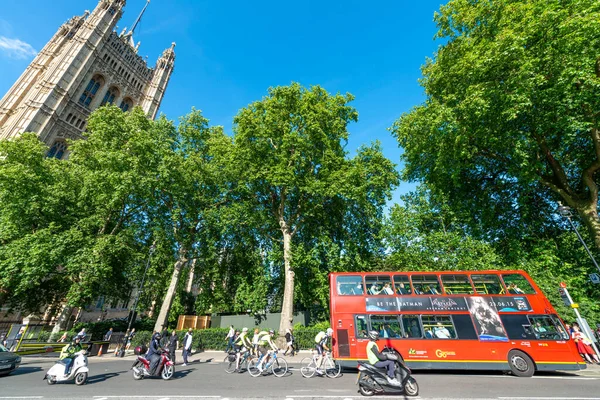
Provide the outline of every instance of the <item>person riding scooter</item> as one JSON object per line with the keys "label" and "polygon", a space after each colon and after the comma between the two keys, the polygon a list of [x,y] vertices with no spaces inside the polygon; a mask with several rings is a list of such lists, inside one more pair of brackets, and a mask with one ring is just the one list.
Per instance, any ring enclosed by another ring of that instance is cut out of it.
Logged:
{"label": "person riding scooter", "polygon": [[146,359],[150,362],[150,375],[154,376],[159,363],[161,358],[161,345],[160,347],[161,334],[158,332],[156,332],[151,339],[148,351],[146,355]]}
{"label": "person riding scooter", "polygon": [[72,365],[76,356],[76,353],[84,349],[80,343],[81,339],[79,335],[76,335],[71,343],[63,347],[60,355],[59,360],[65,360],[65,375],[66,377],[69,373]]}
{"label": "person riding scooter", "polygon": [[378,368],[387,368],[388,381],[391,385],[395,385],[400,386],[401,384],[395,377],[395,361],[388,359],[387,355],[381,353],[376,343],[380,336],[379,332],[373,330],[368,332],[369,340],[366,348],[368,360],[370,364]]}

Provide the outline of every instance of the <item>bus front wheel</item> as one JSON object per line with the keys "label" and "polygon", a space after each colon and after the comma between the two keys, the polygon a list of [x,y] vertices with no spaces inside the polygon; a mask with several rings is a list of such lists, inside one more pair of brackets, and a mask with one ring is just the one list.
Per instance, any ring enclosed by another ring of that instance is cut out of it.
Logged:
{"label": "bus front wheel", "polygon": [[521,351],[517,350],[511,350],[508,354],[508,361],[512,372],[515,376],[522,377],[530,377],[534,374],[535,370],[535,366],[532,359],[528,355]]}

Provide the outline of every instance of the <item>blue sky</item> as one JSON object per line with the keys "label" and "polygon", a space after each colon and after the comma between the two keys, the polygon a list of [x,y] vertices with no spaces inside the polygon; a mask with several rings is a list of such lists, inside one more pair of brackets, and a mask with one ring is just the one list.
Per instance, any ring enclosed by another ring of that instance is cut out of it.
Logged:
{"label": "blue sky", "polygon": [[[174,120],[195,106],[215,125],[223,125],[227,132],[231,132],[232,119],[239,109],[264,96],[269,86],[286,85],[295,80],[306,86],[318,84],[331,92],[351,92],[356,98],[353,104],[359,112],[359,122],[351,125],[348,149],[351,155],[360,145],[380,140],[386,156],[399,165],[401,150],[387,129],[403,113],[424,100],[423,91],[417,81],[420,76],[420,67],[428,56],[432,56],[438,44],[433,39],[436,29],[432,16],[439,7],[441,0],[377,0],[373,1],[335,0],[285,2],[279,1],[205,0],[152,0],[134,38],[142,42],[139,53],[152,65],[163,50],[176,41],[176,67],[160,110]],[[97,0],[21,0],[3,2],[0,18],[0,96],[4,94],[63,22],[96,6]],[[119,30],[132,24],[146,0],[128,0],[124,16],[119,24]],[[398,196],[414,188],[415,184],[403,182],[395,193],[392,203],[398,201]]]}

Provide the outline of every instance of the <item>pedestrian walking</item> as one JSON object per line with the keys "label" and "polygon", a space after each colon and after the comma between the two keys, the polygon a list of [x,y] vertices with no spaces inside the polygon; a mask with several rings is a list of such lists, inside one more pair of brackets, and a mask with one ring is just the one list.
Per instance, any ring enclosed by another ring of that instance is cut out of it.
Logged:
{"label": "pedestrian walking", "polygon": [[176,359],[176,350],[178,346],[178,338],[177,334],[175,330],[173,330],[171,335],[169,336],[168,341],[168,345],[169,355],[171,360],[175,365]]}
{"label": "pedestrian walking", "polygon": [[229,352],[229,350],[233,350],[234,348],[233,344],[234,342],[235,334],[235,330],[233,326],[234,325],[230,325],[228,333],[226,337],[227,342],[227,346],[225,350],[225,353]]}
{"label": "pedestrian walking", "polygon": [[183,364],[181,365],[186,366],[188,363],[188,357],[191,353],[192,343],[192,332],[193,332],[192,328],[189,328],[189,329],[185,336],[184,335],[183,344],[183,350],[182,354],[183,360]]}
{"label": "pedestrian walking", "polygon": [[253,354],[254,356],[258,356],[258,346],[259,336],[260,338],[259,332],[260,332],[258,328],[255,328],[253,337],[252,341],[253,349]]}
{"label": "pedestrian walking", "polygon": [[113,328],[111,327],[106,333],[104,336],[104,341],[110,341],[113,333]]}
{"label": "pedestrian walking", "polygon": [[135,329],[136,328],[132,328],[128,335],[126,335],[126,341],[125,350],[129,350],[132,341],[136,334]]}
{"label": "pedestrian walking", "polygon": [[293,357],[295,353],[294,342],[293,329],[289,328],[291,329],[286,329],[285,340],[286,338],[286,345],[287,345],[286,349],[283,356],[287,356],[289,351],[289,355]]}

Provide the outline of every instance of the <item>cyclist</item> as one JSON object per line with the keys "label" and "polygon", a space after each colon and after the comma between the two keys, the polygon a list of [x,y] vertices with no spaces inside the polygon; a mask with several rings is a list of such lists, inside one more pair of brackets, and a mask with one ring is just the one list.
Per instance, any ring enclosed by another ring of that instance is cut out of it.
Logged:
{"label": "cyclist", "polygon": [[318,356],[316,364],[317,367],[316,372],[319,375],[323,375],[324,373],[321,368],[323,361],[324,351],[330,351],[327,345],[327,341],[331,338],[333,334],[333,328],[329,328],[325,331],[327,332],[321,331],[315,336],[315,346]]}
{"label": "cyclist", "polygon": [[366,347],[368,360],[370,364],[378,368],[387,368],[388,382],[392,385],[398,386],[402,384],[395,378],[395,371],[396,367],[394,361],[388,359],[385,354],[381,354],[378,347],[376,343],[380,336],[379,332],[373,330],[368,332],[369,340]]}
{"label": "cyclist", "polygon": [[239,370],[239,365],[242,354],[242,349],[244,354],[252,349],[252,344],[250,340],[247,335],[248,335],[248,327],[243,327],[241,334],[237,338],[234,343],[234,348],[236,352],[236,371]]}
{"label": "cyclist", "polygon": [[[279,350],[273,341],[274,331],[272,329],[267,332],[263,332],[259,333],[258,345],[258,349],[261,354],[259,358],[259,363],[258,368],[259,372],[263,373],[263,366],[266,362],[270,356],[269,352],[275,352],[279,351]],[[270,348],[270,350],[267,348],[267,344]]]}

